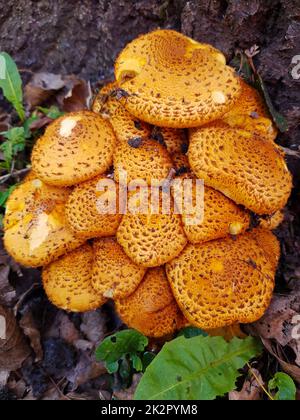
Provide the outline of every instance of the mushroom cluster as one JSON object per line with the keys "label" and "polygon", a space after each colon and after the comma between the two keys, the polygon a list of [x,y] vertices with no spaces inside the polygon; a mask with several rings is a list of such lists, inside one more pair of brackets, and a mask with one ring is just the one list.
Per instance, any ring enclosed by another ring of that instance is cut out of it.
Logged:
{"label": "mushroom cluster", "polygon": [[[226,62],[224,55],[212,46],[199,43],[172,30],[158,30],[133,40],[119,55],[115,64],[115,81],[102,88],[95,99],[92,110],[67,114],[53,122],[34,146],[32,157],[32,171],[13,192],[8,200],[4,222],[6,248],[16,261],[26,266],[43,267],[42,278],[45,291],[51,301],[64,310],[81,312],[97,309],[111,298],[123,322],[148,336],[159,337],[170,334],[185,325],[193,325],[206,330],[255,321],[263,315],[271,300],[280,252],[279,243],[272,232],[282,221],[284,208],[291,192],[292,180],[286,165],[284,153],[275,142],[277,131],[259,93],[244,82]],[[157,212],[153,212],[150,203],[146,211],[128,212],[128,197],[119,193],[131,183],[140,180],[159,189],[167,183],[171,185],[174,179],[204,180],[204,203],[194,207],[195,212],[202,210],[205,216],[196,224],[189,224],[192,213],[175,211],[186,198],[195,203],[196,193],[193,183],[190,197],[179,196],[170,188],[171,211],[165,212],[160,201]],[[113,194],[116,204],[113,212],[99,212],[99,199],[108,200]],[[113,189],[98,189],[101,182],[113,185]]]}

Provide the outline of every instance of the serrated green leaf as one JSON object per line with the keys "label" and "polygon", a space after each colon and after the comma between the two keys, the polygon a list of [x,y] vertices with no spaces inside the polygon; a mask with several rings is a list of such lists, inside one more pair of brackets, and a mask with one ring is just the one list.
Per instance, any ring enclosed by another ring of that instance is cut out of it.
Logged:
{"label": "serrated green leaf", "polygon": [[25,131],[23,127],[15,127],[5,132],[0,133],[7,140],[0,145],[0,149],[3,153],[7,168],[9,168],[13,158],[20,152],[24,150],[25,146]]}
{"label": "serrated green leaf", "polygon": [[207,337],[208,335],[206,332],[198,328],[194,327],[185,327],[187,328],[183,328],[178,334],[178,337],[183,336],[186,338],[190,338],[198,336],[202,336]]}
{"label": "serrated green leaf", "polygon": [[255,76],[255,87],[260,91],[264,98],[269,111],[275,123],[278,128],[282,133],[286,132],[288,128],[288,124],[287,121],[284,116],[277,111],[275,109],[269,94],[263,81],[260,75],[257,73]]}
{"label": "serrated green leaf", "polygon": [[239,376],[239,370],[251,359],[261,353],[261,346],[256,339],[249,337],[243,340],[236,338],[227,343],[222,337],[207,337],[199,336],[187,339],[182,336],[166,344],[154,360],[146,370],[137,388],[135,395],[135,400],[212,400],[234,389],[236,381]]}
{"label": "serrated green leaf", "polygon": [[23,104],[22,81],[17,67],[14,61],[8,53],[2,52],[0,55],[0,86],[6,99],[11,103],[17,112],[21,121],[25,121],[25,113]]}
{"label": "serrated green leaf", "polygon": [[144,350],[148,343],[148,339],[143,335],[136,330],[128,329],[129,330],[124,330],[117,333],[104,339],[102,343],[99,346],[96,351],[96,359],[101,360],[107,362],[115,362],[121,359],[125,355],[130,355],[135,354]]}
{"label": "serrated green leaf", "polygon": [[269,391],[270,393],[277,390],[277,392],[274,397],[275,400],[296,400],[296,387],[294,382],[292,378],[288,375],[284,373],[280,372],[279,372],[275,374],[274,378],[270,380],[268,385]]}

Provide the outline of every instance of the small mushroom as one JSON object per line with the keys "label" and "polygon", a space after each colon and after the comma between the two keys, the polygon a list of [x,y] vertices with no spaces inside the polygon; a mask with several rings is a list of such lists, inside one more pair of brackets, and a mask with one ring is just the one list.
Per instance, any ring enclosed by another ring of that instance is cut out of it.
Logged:
{"label": "small mushroom", "polygon": [[176,257],[184,248],[187,243],[187,239],[184,232],[180,214],[174,214],[172,199],[168,213],[164,215],[164,207],[161,198],[156,209],[151,207],[151,193],[147,191],[146,201],[148,198],[148,205],[144,215],[143,211],[138,212],[128,212],[124,215],[117,232],[117,239],[119,243],[123,248],[125,252],[135,263],[144,267],[156,267],[162,265]]}
{"label": "small mushroom", "polygon": [[175,297],[186,318],[194,325],[205,330],[218,328],[238,323],[249,323],[254,322],[261,318],[269,305],[274,287],[275,270],[274,266],[252,233],[237,236],[236,240],[227,238],[196,245],[189,244],[181,255],[166,265],[167,274]]}
{"label": "small mushroom", "polygon": [[244,130],[230,128],[217,124],[212,124],[203,128],[192,130],[190,134],[189,159],[192,170],[197,177],[204,180],[205,184],[218,190],[238,204],[242,205],[259,215],[271,214],[283,208],[286,204],[292,189],[292,178],[285,162],[285,156],[279,147],[268,140],[256,136]]}
{"label": "small mushroom", "polygon": [[67,225],[65,214],[65,204],[68,199],[70,192],[68,188],[62,188],[52,187],[45,184],[38,178],[33,178],[33,173],[26,180],[16,188],[8,199],[4,221],[4,241],[6,249],[15,260],[21,264],[26,266],[37,267],[47,264],[56,259],[65,253],[78,247],[85,241],[77,237]]}
{"label": "small mushroom", "polygon": [[[190,187],[183,188],[183,193],[173,189],[174,200],[178,208],[182,208],[182,218],[184,230],[187,237],[190,242],[196,244],[222,238],[230,235],[235,236],[244,232],[248,229],[250,222],[250,213],[238,206],[231,200],[218,191],[210,187],[204,186],[202,192],[198,198],[199,202],[197,202],[196,179],[189,174],[181,176],[182,181],[189,179]],[[184,208],[184,202],[192,204],[190,210]]]}
{"label": "small mushroom", "polygon": [[118,88],[117,83],[110,83],[103,87],[97,96],[92,107],[93,111],[101,115],[109,120],[112,126],[116,136],[119,142],[128,142],[130,139],[139,137],[146,138],[150,135],[150,126],[131,115],[122,104],[114,95]]}
{"label": "small mushroom", "polygon": [[[66,215],[68,224],[77,236],[87,239],[98,237],[107,237],[115,235],[122,219],[122,205],[119,200],[119,187],[113,180],[101,175],[97,177],[76,186],[70,195],[66,205]],[[106,188],[106,182],[109,183]]]}
{"label": "small mushroom", "polygon": [[[131,147],[128,143],[119,143],[116,149],[114,156],[115,180],[121,184],[129,183],[136,180],[145,180],[150,187],[151,183],[160,184],[163,180],[167,178],[169,173],[173,166],[171,159],[165,147],[161,145],[154,140],[150,139],[142,139],[138,148]],[[123,174],[126,173],[127,178],[125,180]]]}
{"label": "small mushroom", "polygon": [[116,139],[109,122],[94,113],[87,110],[68,114],[54,121],[46,130],[45,134],[39,139],[34,147],[32,155],[32,168],[41,179],[48,184],[58,186],[71,186],[83,182],[103,173],[109,169],[112,164],[114,151],[116,143]]}
{"label": "small mushroom", "polygon": [[225,113],[230,110],[240,96],[241,90],[240,82],[233,69],[227,66],[224,54],[209,45],[199,43],[177,32],[170,30],[158,30],[139,37],[126,46],[117,59],[115,65],[115,75],[118,86],[127,92],[126,98],[122,101],[127,110],[133,115],[142,120],[154,125],[175,128],[196,127],[220,118]]}
{"label": "small mushroom", "polygon": [[122,320],[131,328],[133,328],[150,337],[160,337],[174,333],[178,329],[183,325],[184,319],[174,299],[163,267],[157,267],[159,268],[149,269],[144,279],[135,292],[125,299],[116,300],[116,308]]}
{"label": "small mushroom", "polygon": [[93,250],[90,245],[86,244],[80,248],[65,255],[58,260],[45,267],[42,274],[43,284],[46,293],[50,301],[56,306],[62,309],[73,312],[84,312],[94,310],[103,305],[106,301],[101,294],[97,294],[91,283],[93,259]]}
{"label": "small mushroom", "polygon": [[229,112],[224,115],[221,120],[233,128],[240,128],[249,131],[272,141],[274,141],[277,135],[277,129],[276,129],[269,112],[259,92],[241,79],[242,92],[239,99]]}
{"label": "small mushroom", "polygon": [[135,264],[125,253],[122,248],[117,242],[115,238],[96,239],[93,244],[94,254],[94,263],[93,268],[92,283],[95,290],[105,298],[118,299],[122,299],[132,294],[137,288],[141,282],[146,272],[146,269]]}

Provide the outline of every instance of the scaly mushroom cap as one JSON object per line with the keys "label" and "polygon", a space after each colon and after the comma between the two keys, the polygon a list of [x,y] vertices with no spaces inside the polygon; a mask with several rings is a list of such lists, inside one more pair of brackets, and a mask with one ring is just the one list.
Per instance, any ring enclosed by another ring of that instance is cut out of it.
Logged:
{"label": "scaly mushroom cap", "polygon": [[147,336],[154,337],[160,337],[171,334],[181,327],[183,320],[183,316],[176,303],[173,296],[163,267],[160,267],[148,270],[143,281],[134,293],[127,298],[116,301],[116,308],[122,320],[130,327],[136,329]]}
{"label": "scaly mushroom cap", "polygon": [[157,141],[161,141],[166,147],[169,153],[171,154],[175,153],[179,153],[186,154],[188,150],[189,143],[186,135],[184,130],[180,129],[165,128],[161,127],[156,127],[152,132],[152,138],[156,139]]}
{"label": "scaly mushroom cap", "polygon": [[274,141],[277,135],[277,130],[273,123],[269,112],[261,96],[257,90],[247,84],[241,79],[242,92],[239,99],[230,111],[223,116],[221,120],[228,124],[231,128],[241,128],[256,134],[272,141]]}
{"label": "scaly mushroom cap", "polygon": [[206,330],[222,327],[236,323],[251,323],[262,317],[270,302],[274,286],[275,270],[262,249],[252,235],[246,234],[238,236],[235,240],[227,238],[196,245],[189,244],[181,255],[168,264],[166,270],[176,300],[187,319],[194,325]]}
{"label": "scaly mushroom cap", "polygon": [[262,228],[257,228],[248,233],[255,239],[258,244],[264,251],[276,272],[280,257],[280,244],[276,236],[269,230]]}
{"label": "scaly mushroom cap", "polygon": [[214,188],[233,200],[260,215],[271,214],[284,207],[289,197],[292,186],[291,176],[286,165],[283,152],[274,144],[269,141],[242,130],[222,127],[216,123],[200,129],[191,130],[189,152],[189,159],[192,170],[199,179],[203,179],[205,184]]}
{"label": "scaly mushroom cap", "polygon": [[95,290],[105,298],[118,299],[122,299],[132,294],[137,288],[141,282],[146,272],[146,269],[137,265],[131,261],[117,242],[115,238],[106,238],[104,239],[98,239],[94,241],[94,262],[92,279],[92,283]]}
{"label": "scaly mushroom cap", "polygon": [[260,227],[265,229],[274,230],[283,222],[284,218],[284,214],[282,210],[276,211],[273,215],[265,217],[260,219],[260,223],[259,225]]}
{"label": "scaly mushroom cap", "polygon": [[[77,236],[87,239],[98,237],[103,237],[112,236],[116,234],[118,228],[122,218],[121,206],[119,200],[119,187],[114,181],[103,176],[99,176],[89,181],[87,181],[77,186],[70,195],[66,205],[66,215],[68,224]],[[102,182],[111,184],[112,190],[105,191],[105,186]],[[100,204],[106,201],[106,199],[110,201],[104,207]],[[112,207],[107,206],[111,203]]]}
{"label": "scaly mushroom cap", "polygon": [[182,173],[186,173],[190,171],[190,166],[188,156],[180,152],[176,153],[174,153],[170,155],[173,163],[173,166],[176,171],[177,172]]}
{"label": "scaly mushroom cap", "polygon": [[[200,243],[222,238],[231,235],[235,236],[244,232],[248,229],[250,222],[250,214],[246,211],[238,206],[231,200],[212,188],[205,186],[200,197],[197,197],[196,180],[192,178],[190,182],[192,186],[183,190],[183,194],[177,194],[173,191],[175,202],[177,207],[181,204],[183,209],[182,214],[182,218],[184,230],[188,239],[192,243]],[[191,210],[184,208],[184,201],[192,203]],[[187,176],[180,177],[183,181]]]}
{"label": "scaly mushroom cap", "polygon": [[123,175],[125,170],[127,177],[127,182],[129,183],[134,180],[141,179],[146,181],[149,187],[154,180],[157,180],[158,185],[163,180],[167,178],[169,173],[173,166],[171,159],[165,147],[161,145],[154,140],[148,139],[143,139],[140,143],[138,147],[132,147],[127,143],[121,142],[117,147],[114,156],[115,180],[121,184],[125,184],[126,182]]}
{"label": "scaly mushroom cap", "polygon": [[199,43],[181,34],[171,30],[157,30],[136,39],[126,46],[117,59],[115,66],[115,77],[120,88],[127,92],[127,97],[123,99],[124,105],[129,112],[142,120],[154,125],[177,128],[196,127],[217,119],[232,108],[241,93],[240,81],[232,68],[228,67],[224,56],[221,52],[208,45]]}
{"label": "scaly mushroom cap", "polygon": [[169,214],[163,214],[164,207],[161,199],[158,205],[158,209],[153,208],[150,203],[150,192],[148,198],[148,213],[146,208],[144,215],[142,211],[134,213],[130,210],[124,216],[117,232],[117,240],[131,260],[144,267],[156,267],[162,265],[171,260],[181,252],[187,243],[187,239],[183,231],[181,216],[173,213],[174,205],[171,199]]}
{"label": "scaly mushroom cap", "polygon": [[82,245],[83,240],[77,237],[67,226],[65,214],[65,204],[71,192],[67,189],[48,186],[38,179],[31,179],[31,180],[24,182],[15,189],[9,198],[6,208],[6,212],[4,220],[4,240],[6,249],[16,261],[25,266],[37,267],[47,264],[56,259],[65,253]]}
{"label": "scaly mushroom cap", "polygon": [[45,267],[42,274],[43,284],[46,293],[50,301],[56,306],[62,309],[73,312],[84,312],[94,310],[100,307],[106,301],[101,295],[96,293],[91,283],[93,256],[93,250],[90,245],[86,244],[80,248],[65,255],[58,260]]}
{"label": "scaly mushroom cap", "polygon": [[103,87],[97,96],[92,107],[93,111],[101,115],[109,120],[112,126],[118,141],[123,142],[127,142],[133,139],[140,138],[147,138],[151,132],[149,125],[141,121],[130,114],[118,99],[115,98],[113,93],[118,89],[117,83],[110,83]]}
{"label": "scaly mushroom cap", "polygon": [[102,174],[109,169],[112,164],[114,151],[116,143],[116,139],[109,122],[105,120],[95,113],[88,111],[81,111],[68,114],[54,121],[47,129],[43,137],[38,140],[33,150],[32,157],[32,168],[43,181],[51,185],[62,186],[71,186],[87,180],[98,175]]}

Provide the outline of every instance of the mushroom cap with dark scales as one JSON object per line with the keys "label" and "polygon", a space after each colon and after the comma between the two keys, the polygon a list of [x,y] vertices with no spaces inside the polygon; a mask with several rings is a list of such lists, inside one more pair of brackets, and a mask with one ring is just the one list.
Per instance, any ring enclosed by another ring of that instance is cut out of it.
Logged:
{"label": "mushroom cap with dark scales", "polygon": [[118,88],[116,83],[110,83],[103,87],[95,99],[92,107],[93,111],[108,119],[112,126],[118,141],[123,142],[127,142],[135,138],[147,138],[150,134],[150,126],[131,115],[120,101],[113,96],[113,94]]}
{"label": "mushroom cap with dark scales", "polygon": [[164,267],[153,268],[148,270],[142,282],[135,292],[125,299],[116,300],[116,309],[124,323],[150,337],[160,337],[174,333],[177,329],[181,328],[183,321],[183,316],[176,303],[173,296],[165,273]]}
{"label": "mushroom cap with dark scales", "polygon": [[[174,200],[177,205],[181,203],[183,208],[182,214],[182,218],[184,230],[189,242],[194,243],[200,243],[222,238],[231,235],[235,236],[244,232],[249,228],[250,220],[250,213],[238,206],[231,200],[218,191],[206,186],[204,186],[199,198],[196,195],[196,179],[190,181],[190,188],[185,188],[182,194],[177,195],[173,189]],[[185,200],[192,204],[191,210],[185,209],[183,205]],[[185,176],[180,177],[184,180]]]}
{"label": "mushroom cap with dark scales", "polygon": [[[166,128],[160,127],[157,131],[157,135],[161,134],[161,141],[166,145],[167,149],[170,154],[177,153],[181,153],[186,154],[188,150],[188,146],[189,144],[185,130],[179,129]],[[155,133],[154,135],[154,140],[155,138]]]}
{"label": "mushroom cap with dark scales", "polygon": [[29,178],[32,179],[22,183],[15,189],[7,201],[6,212],[4,219],[4,241],[6,249],[16,261],[25,266],[38,267],[49,263],[67,252],[76,248],[83,244],[83,240],[75,235],[67,225],[65,214],[65,204],[68,199],[70,192],[68,188],[60,188],[48,186],[38,179]]}
{"label": "mushroom cap with dark scales", "polygon": [[186,318],[194,325],[205,330],[222,327],[236,323],[251,323],[261,318],[269,305],[274,287],[275,270],[265,253],[251,234],[238,235],[235,240],[227,238],[196,245],[189,244],[181,255],[166,265],[167,275],[175,297]]}
{"label": "mushroom cap with dark scales", "polygon": [[241,205],[260,215],[271,214],[284,207],[290,195],[292,187],[292,178],[286,164],[284,155],[280,148],[273,143],[244,130],[228,128],[214,124],[199,129],[191,130],[189,151],[188,155],[191,168],[197,178],[204,180],[205,184],[214,188]]}
{"label": "mushroom cap with dark scales", "polygon": [[93,250],[90,245],[86,244],[80,248],[65,255],[58,260],[45,267],[42,274],[43,284],[46,293],[49,299],[53,304],[62,309],[73,312],[84,312],[94,310],[98,308],[104,304],[106,300],[102,295],[96,293],[91,283],[93,256]]}
{"label": "mushroom cap with dark scales", "polygon": [[183,229],[181,217],[179,214],[175,214],[172,208],[174,205],[171,199],[169,214],[163,214],[164,208],[162,198],[158,204],[158,209],[154,208],[150,205],[150,197],[148,194],[148,212],[145,208],[145,215],[142,211],[139,213],[128,212],[124,215],[117,232],[117,239],[119,243],[123,248],[125,252],[135,263],[144,267],[156,267],[162,265],[176,257],[184,248],[187,243],[187,239]]}
{"label": "mushroom cap with dark scales", "polygon": [[46,130],[45,134],[39,139],[34,147],[32,155],[32,167],[41,180],[51,185],[62,186],[71,186],[87,180],[98,175],[105,173],[110,167],[113,161],[113,154],[116,143],[115,135],[109,122],[93,112],[87,111],[81,111],[68,114],[54,121]]}
{"label": "mushroom cap with dark scales", "polygon": [[284,212],[281,210],[279,210],[272,215],[260,218],[259,222],[260,224],[259,225],[260,227],[265,229],[274,230],[283,222],[284,218]]}
{"label": "mushroom cap with dark scales", "polygon": [[280,256],[280,244],[276,236],[269,230],[261,228],[258,228],[253,230],[248,234],[256,240],[258,244],[264,251],[267,257],[276,271],[279,262]]}
{"label": "mushroom cap with dark scales", "polygon": [[[98,237],[106,237],[115,235],[122,219],[122,210],[119,198],[119,186],[114,181],[103,176],[99,176],[76,186],[70,195],[66,205],[66,213],[67,221],[71,229],[75,232],[77,236],[87,239]],[[106,191],[105,185],[108,181],[112,188]],[[100,184],[103,180],[103,185]],[[105,206],[101,207],[103,203]]]}
{"label": "mushroom cap with dark scales", "polygon": [[127,143],[119,143],[114,154],[114,160],[115,178],[116,182],[122,184],[126,183],[123,176],[124,170],[126,173],[128,183],[138,179],[145,180],[149,186],[156,180],[158,184],[168,177],[170,171],[173,167],[172,161],[165,147],[151,139],[143,139],[137,148],[131,146]]}
{"label": "mushroom cap with dark scales", "polygon": [[240,82],[233,69],[227,66],[224,55],[219,51],[208,45],[199,43],[177,32],[170,30],[158,30],[139,37],[126,46],[117,59],[115,66],[115,75],[117,83],[128,95],[123,101],[124,105],[129,112],[142,120],[154,125],[175,128],[196,127],[220,118],[225,113],[230,110],[238,99],[241,92]]}
{"label": "mushroom cap with dark scales", "polygon": [[125,253],[122,248],[117,242],[115,238],[96,239],[93,244],[94,254],[94,263],[93,268],[92,283],[95,290],[105,298],[118,299],[122,299],[132,294],[137,288],[141,282],[146,272],[146,269],[135,264]]}
{"label": "mushroom cap with dark scales", "polygon": [[272,141],[274,141],[277,135],[277,129],[276,129],[269,112],[259,92],[241,79],[242,92],[239,99],[230,111],[223,116],[221,120],[233,128],[241,128],[256,134]]}

